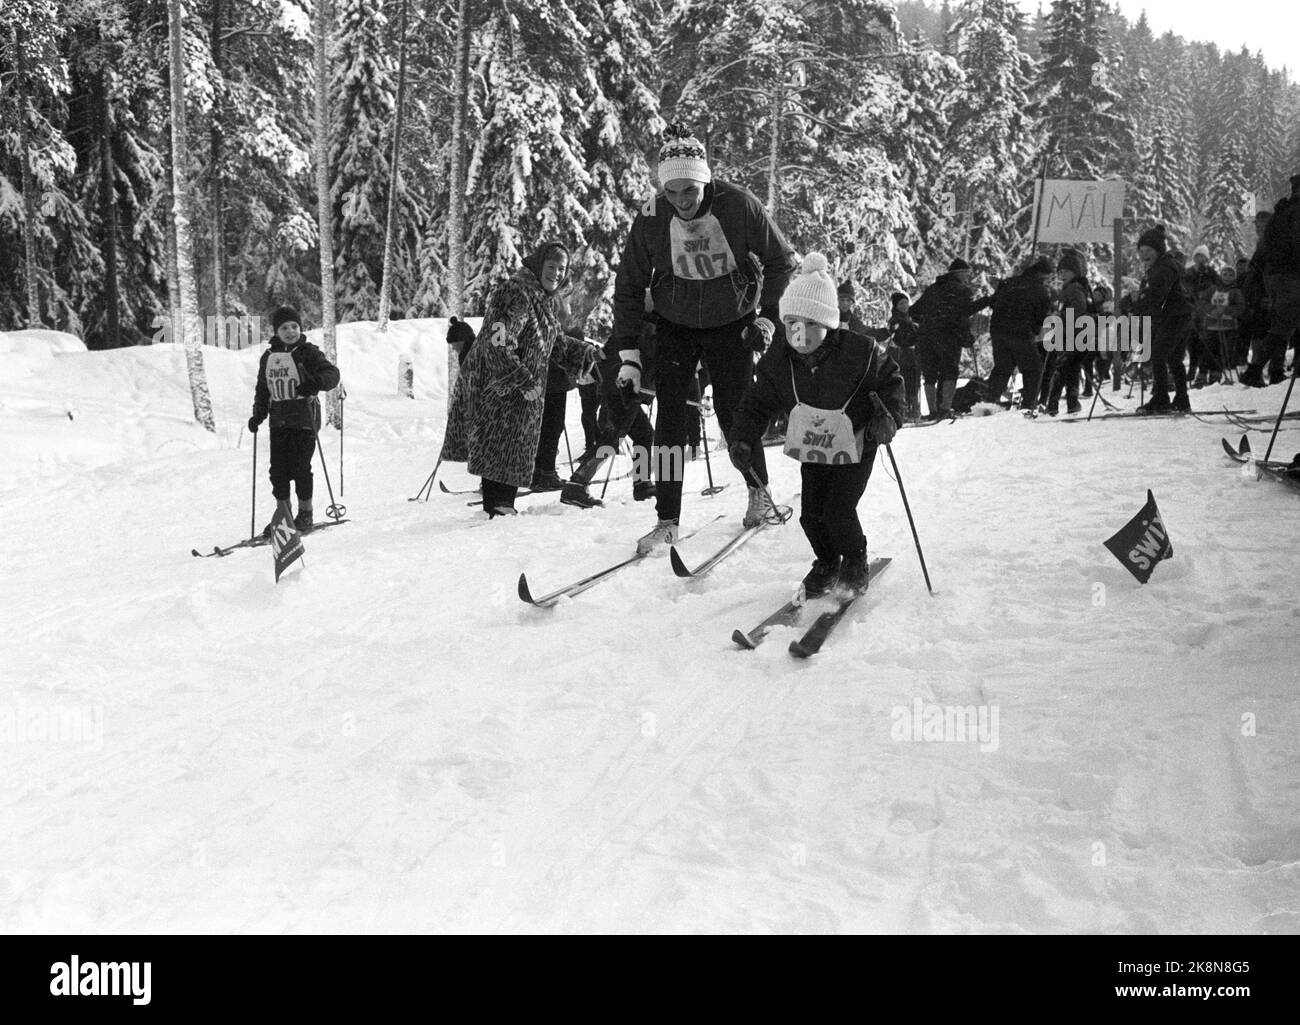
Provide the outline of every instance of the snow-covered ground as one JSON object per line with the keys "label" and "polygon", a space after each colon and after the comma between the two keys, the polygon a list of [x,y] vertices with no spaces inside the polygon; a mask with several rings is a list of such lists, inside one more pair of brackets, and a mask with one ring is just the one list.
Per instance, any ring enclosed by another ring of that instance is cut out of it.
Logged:
{"label": "snow-covered ground", "polygon": [[[90,354],[74,339],[39,331],[0,336],[0,809],[0,929],[7,932],[730,931],[789,932],[1300,932],[1300,711],[1295,703],[1299,496],[1275,483],[1247,481],[1220,453],[1221,428],[1194,421],[1030,422],[1008,414],[903,432],[894,446],[937,593],[927,595],[897,489],[882,459],[860,508],[873,553],[895,559],[867,600],[813,661],[793,662],[782,630],[754,653],[734,650],[731,629],[750,627],[785,598],[811,558],[797,523],[764,532],[703,582],[683,584],[655,559],[547,612],[524,606],[514,594],[520,570],[543,592],[624,557],[654,516],[615,481],[605,510],[562,509],[553,496],[521,499],[526,515],[490,523],[455,496],[409,503],[436,460],[446,407],[444,321],[402,321],[384,338],[363,324],[340,329],[341,364],[347,389],[344,482],[336,430],[322,432],[333,486],[353,523],[306,538],[306,565],[275,585],[266,548],[200,561],[189,553],[248,535],[252,438],[245,432],[258,351],[204,350],[219,427],[214,437],[192,424],[182,351],[170,345]],[[1176,552],[1140,587],[1100,544],[1141,507],[1153,488]],[[740,518],[744,493],[721,457],[712,469],[730,488],[704,499],[705,464],[689,466],[685,528],[728,513],[682,547],[691,563],[712,552]],[[1194,391],[1197,408],[1280,408],[1281,388]],[[930,726],[945,709],[972,709],[985,730],[907,739],[913,717]],[[259,528],[272,511],[263,433],[256,474]],[[415,356],[417,399],[396,396],[401,353]],[[798,466],[771,459],[777,497],[796,491]],[[439,474],[453,487],[474,484],[457,465]],[[1278,443],[1287,458],[1300,447],[1294,424]],[[580,445],[576,397],[571,397],[569,438]],[[317,464],[318,508],[329,501]]]}

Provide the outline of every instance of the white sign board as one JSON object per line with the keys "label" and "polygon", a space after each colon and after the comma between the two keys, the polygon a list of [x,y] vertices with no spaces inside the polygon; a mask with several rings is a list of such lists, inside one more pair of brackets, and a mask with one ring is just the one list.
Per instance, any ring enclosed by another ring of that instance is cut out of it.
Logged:
{"label": "white sign board", "polygon": [[1040,179],[1035,182],[1035,216],[1038,242],[1043,243],[1113,243],[1114,221],[1123,216],[1124,184],[1123,180],[1087,181]]}

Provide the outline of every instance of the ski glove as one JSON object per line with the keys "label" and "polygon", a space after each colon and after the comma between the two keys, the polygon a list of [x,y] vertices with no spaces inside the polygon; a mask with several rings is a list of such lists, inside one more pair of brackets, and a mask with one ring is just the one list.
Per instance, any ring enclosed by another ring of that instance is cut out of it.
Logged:
{"label": "ski glove", "polygon": [[770,344],[775,333],[775,325],[765,317],[759,317],[747,326],[742,333],[742,339],[753,352],[760,353],[764,352]]}
{"label": "ski glove", "polygon": [[257,416],[251,416],[247,424],[249,432],[254,434],[258,431],[261,421]]}
{"label": "ski glove", "polygon": [[731,463],[742,475],[746,475],[751,465],[753,446],[747,441],[737,441],[730,444],[728,453]]}
{"label": "ski glove", "polygon": [[640,360],[641,355],[639,349],[619,350],[621,363],[617,378],[617,386],[622,390],[637,393],[640,389],[643,369]]}
{"label": "ski glove", "polygon": [[872,414],[867,426],[867,435],[869,439],[878,444],[888,445],[896,435],[898,427],[893,417],[880,398],[878,394],[873,392],[870,396],[872,407]]}

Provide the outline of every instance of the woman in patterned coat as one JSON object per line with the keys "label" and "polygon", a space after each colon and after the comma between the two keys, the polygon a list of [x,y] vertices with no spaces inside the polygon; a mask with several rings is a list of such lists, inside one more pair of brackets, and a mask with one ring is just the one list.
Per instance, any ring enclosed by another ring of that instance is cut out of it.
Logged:
{"label": "woman in patterned coat", "polygon": [[452,462],[467,461],[469,473],[482,477],[483,504],[490,516],[513,514],[517,490],[531,483],[543,414],[548,367],[553,354],[558,366],[576,376],[587,371],[599,352],[594,346],[564,334],[560,322],[557,293],[568,277],[569,253],[560,242],[546,242],[535,250],[511,278],[491,291],[477,343],[473,346],[456,381],[442,457]]}

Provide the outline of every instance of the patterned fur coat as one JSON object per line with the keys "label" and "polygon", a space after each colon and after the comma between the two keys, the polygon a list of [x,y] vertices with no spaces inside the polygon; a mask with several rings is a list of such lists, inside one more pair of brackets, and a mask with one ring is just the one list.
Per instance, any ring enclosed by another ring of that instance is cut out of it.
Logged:
{"label": "patterned fur coat", "polygon": [[549,363],[554,352],[554,362],[575,377],[587,371],[598,353],[597,347],[562,333],[556,299],[546,294],[534,272],[524,267],[490,294],[480,336],[460,369],[452,401],[442,458],[454,462],[468,462],[468,473],[503,484],[526,487],[531,483],[543,412]]}

